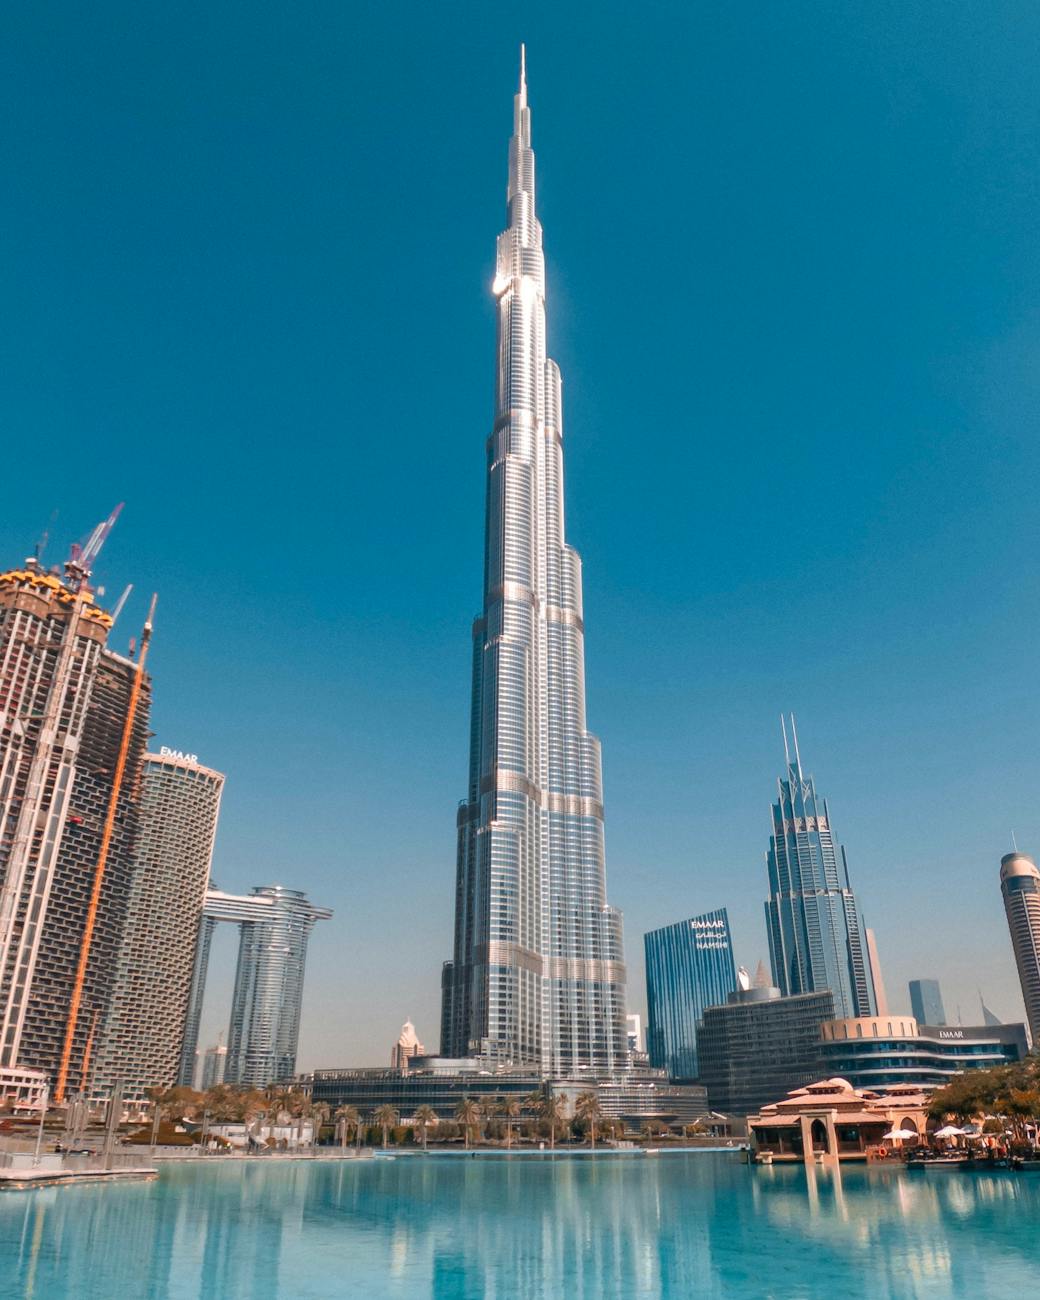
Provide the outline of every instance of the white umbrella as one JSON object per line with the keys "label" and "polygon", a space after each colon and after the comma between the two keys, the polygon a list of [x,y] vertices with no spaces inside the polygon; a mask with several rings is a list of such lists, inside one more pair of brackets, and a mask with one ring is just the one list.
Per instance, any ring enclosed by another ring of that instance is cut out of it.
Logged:
{"label": "white umbrella", "polygon": [[894,1129],[883,1135],[882,1140],[904,1140],[918,1137],[917,1131],[904,1129]]}
{"label": "white umbrella", "polygon": [[964,1135],[963,1130],[953,1125],[947,1125],[934,1133],[933,1136],[937,1138],[944,1138]]}

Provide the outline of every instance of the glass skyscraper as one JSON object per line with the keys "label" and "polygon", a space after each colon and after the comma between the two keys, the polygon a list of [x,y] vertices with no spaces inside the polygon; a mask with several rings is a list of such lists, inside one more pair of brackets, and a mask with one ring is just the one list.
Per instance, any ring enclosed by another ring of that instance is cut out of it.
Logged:
{"label": "glass skyscraper", "polygon": [[498,333],[495,417],[487,443],[487,498],[483,613],[474,623],[469,786],[459,809],[454,955],[443,971],[441,1052],[449,1056],[480,1055],[531,1067],[552,1078],[583,1068],[611,1071],[628,1063],[621,915],[607,905],[599,741],[586,730],[580,557],[565,541],[560,371],[546,355],[545,279],[541,228],[535,212],[535,167],[523,56],[509,151],[506,230],[498,238],[493,292],[497,302]]}
{"label": "glass skyscraper", "polygon": [[151,1088],[169,1088],[177,1081],[196,945],[208,883],[224,780],[223,774],[199,764],[195,756],[164,750],[144,755],[140,780],[140,817],[126,924],[119,949],[111,1012],[100,1033],[91,1088],[92,1096],[107,1096],[116,1082],[122,1083],[124,1099],[143,1101]]}
{"label": "glass skyscraper", "polygon": [[792,715],[793,762],[784,726],[784,741],[787,775],[778,780],[779,799],[772,807],[773,832],[767,857],[770,895],[765,906],[774,984],[786,995],[830,990],[834,996],[836,1018],[876,1015],[876,999],[863,930],[850,882],[845,850],[834,842],[827,803],[818,799],[813,777],[804,777]]}
{"label": "glass skyscraper", "polygon": [[737,984],[727,913],[723,908],[647,933],[644,938],[648,1008],[647,1043],[651,1066],[666,1069],[672,1080],[696,1080],[699,1076],[697,1049],[697,1025],[707,1007],[724,1003]]}
{"label": "glass skyscraper", "polygon": [[931,1026],[943,1026],[947,1023],[939,981],[932,979],[917,979],[909,981],[908,987],[911,1005],[911,1013],[918,1023]]}
{"label": "glass skyscraper", "polygon": [[1034,1049],[1040,1044],[1040,871],[1031,857],[1016,851],[1002,857],[1000,874],[1001,890]]}
{"label": "glass skyscraper", "polygon": [[295,1075],[308,941],[315,922],[332,917],[332,910],[313,906],[303,892],[277,885],[255,886],[251,895],[232,895],[213,889],[207,891],[199,933],[181,1056],[180,1083],[191,1087],[195,1076],[198,1039],[213,932],[219,921],[240,925],[239,951],[232,1000],[224,1083],[259,1088]]}

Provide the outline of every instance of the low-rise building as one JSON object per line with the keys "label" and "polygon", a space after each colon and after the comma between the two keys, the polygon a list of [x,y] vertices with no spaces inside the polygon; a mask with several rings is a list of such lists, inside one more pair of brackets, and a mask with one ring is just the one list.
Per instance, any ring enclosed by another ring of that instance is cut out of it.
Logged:
{"label": "low-rise building", "polygon": [[765,1155],[774,1160],[804,1161],[808,1152],[836,1159],[867,1160],[869,1153],[893,1149],[884,1140],[886,1134],[896,1131],[914,1135],[909,1141],[925,1133],[928,1120],[928,1096],[912,1086],[894,1087],[881,1092],[854,1088],[846,1079],[832,1078],[793,1090],[782,1100],[762,1107],[760,1112],[748,1117],[748,1127],[757,1159]]}
{"label": "low-rise building", "polygon": [[491,1117],[498,1102],[505,1099],[523,1101],[534,1094],[563,1096],[568,1114],[573,1114],[574,1102],[581,1092],[595,1092],[604,1117],[621,1119],[628,1131],[639,1132],[645,1124],[656,1123],[675,1128],[703,1120],[710,1110],[704,1086],[670,1083],[664,1070],[630,1070],[609,1078],[592,1075],[546,1082],[534,1071],[498,1066],[478,1058],[419,1057],[410,1059],[408,1073],[386,1068],[315,1070],[312,1081],[313,1102],[327,1104],[332,1110],[351,1104],[369,1121],[379,1106],[389,1104],[397,1110],[403,1124],[408,1122],[420,1106],[430,1106],[441,1120],[454,1120],[459,1101],[474,1098]]}
{"label": "low-rise building", "polygon": [[945,1085],[955,1075],[966,1070],[987,1069],[1021,1060],[1027,1053],[1026,1029],[1022,1023],[990,1026],[956,1026],[919,1024],[913,1016],[889,1016],[881,1017],[860,1017],[825,1022],[821,1027],[820,1072],[846,1079],[855,1087],[875,1089],[909,1083],[928,1090]]}

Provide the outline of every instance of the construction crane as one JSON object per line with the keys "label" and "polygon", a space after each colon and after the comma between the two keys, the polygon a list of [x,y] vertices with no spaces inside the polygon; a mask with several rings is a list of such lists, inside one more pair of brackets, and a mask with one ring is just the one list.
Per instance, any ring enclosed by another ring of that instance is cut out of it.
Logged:
{"label": "construction crane", "polygon": [[125,504],[119,503],[105,522],[98,523],[85,544],[73,543],[70,549],[69,557],[64,566],[66,575],[73,590],[78,591],[85,585],[91,575],[92,569],[104,544],[112,530]]}
{"label": "construction crane", "polygon": [[142,631],[140,655],[136,663],[106,817],[103,828],[81,943],[79,959],[70,1000],[66,1032],[54,1096],[55,1104],[61,1104],[64,1100],[73,1046],[102,887],[133,733],[134,722],[143,681],[145,664],[151,636],[157,598],[153,593],[147,618]]}
{"label": "construction crane", "polygon": [[[87,580],[93,566],[123,507],[121,502],[106,521],[97,525],[84,546],[73,544],[65,569],[69,586],[75,597],[64,631],[16,825],[3,884],[0,888],[0,973],[6,968],[12,945],[16,943],[15,926],[18,904],[29,872],[33,838],[38,831],[47,775],[50,769],[74,665],[82,611],[90,596]],[[49,890],[49,879],[40,878],[38,893],[45,899]],[[63,810],[59,808],[56,815],[63,821]],[[7,1019],[4,1020],[6,1044]],[[60,823],[55,830],[60,835]]]}

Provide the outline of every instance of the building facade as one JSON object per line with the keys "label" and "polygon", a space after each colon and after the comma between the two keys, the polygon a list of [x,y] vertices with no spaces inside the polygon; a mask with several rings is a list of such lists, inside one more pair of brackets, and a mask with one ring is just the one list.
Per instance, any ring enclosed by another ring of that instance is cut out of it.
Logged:
{"label": "building facade", "polygon": [[925,1134],[929,1120],[927,1095],[911,1087],[894,1088],[881,1095],[853,1087],[845,1078],[831,1078],[791,1091],[788,1095],[764,1106],[760,1113],[749,1116],[748,1125],[756,1160],[766,1155],[773,1161],[806,1161],[822,1156],[837,1160],[867,1161],[869,1151],[884,1147],[885,1134],[895,1128],[914,1135],[911,1141]]}
{"label": "building facade", "polygon": [[921,1024],[912,1016],[886,1016],[835,1020],[821,1025],[820,1073],[845,1079],[856,1088],[877,1089],[913,1084],[927,1091],[947,1084],[955,1074],[974,1069],[987,1069],[1010,1064],[1025,1057],[1027,1046],[1024,1024],[969,1027]]}
{"label": "building facade", "polygon": [[414,1026],[410,1021],[406,1021],[402,1027],[400,1034],[391,1051],[391,1068],[401,1071],[406,1071],[411,1060],[425,1055],[425,1049],[423,1045],[418,1039]]}
{"label": "building facade", "polygon": [[[69,1024],[71,996],[81,956],[104,831],[112,799],[116,767],[126,725],[137,664],[106,649],[99,654],[80,739],[68,818],[56,852],[53,883],[40,936],[35,978],[26,1011],[21,1052],[23,1063],[46,1071],[53,1080],[58,1073]],[[65,1089],[87,1091],[97,1068],[98,1053],[114,1011],[120,957],[131,917],[136,849],[140,828],[140,771],[148,734],[151,686],[145,674],[136,703],[123,780],[120,785],[92,928],[79,1009],[72,1032]]]}
{"label": "building facade", "polygon": [[783,997],[777,988],[753,988],[732,993],[725,1004],[706,1008],[698,1034],[699,1079],[706,1088],[711,1109],[734,1115],[748,1115],[795,1088],[806,1086],[818,1076],[821,1024],[834,1018],[834,998],[829,990]]}
{"label": "building facade", "polygon": [[803,774],[793,716],[794,758],[792,762],[785,726],[784,739],[787,774],[778,780],[778,799],[772,809],[773,831],[767,856],[769,896],[765,907],[774,984],[786,995],[831,990],[838,1012],[844,1017],[876,1014],[876,1000],[863,930],[851,884],[844,847],[835,844],[827,803],[818,798],[813,778]]}
{"label": "building facade", "polygon": [[[917,979],[909,981],[908,986],[912,1015],[919,1025],[945,1026],[947,1022],[939,981],[932,979]],[[887,1013],[879,1011],[879,1016]]]}
{"label": "building facade", "polygon": [[881,1015],[889,1015],[889,1008],[887,994],[882,971],[875,932],[870,927],[866,927],[864,931],[869,964],[875,997],[876,1014]]}
{"label": "building facade", "polygon": [[[137,826],[138,771],[147,733],[150,684],[142,674],[133,725],[126,732],[135,664],[105,648],[113,618],[96,604],[85,553],[76,547],[62,577],[31,559],[22,568],[0,574],[0,1068],[42,1071],[53,1089],[59,1076],[88,916],[93,928],[69,1050],[68,1076],[74,1087],[87,1069],[110,1009],[118,952],[127,913],[133,849]],[[97,876],[99,851],[115,785],[115,772],[125,732],[128,744],[125,772],[115,807],[104,874]],[[96,531],[88,548],[95,556],[114,519]]]}
{"label": "building facade", "polygon": [[307,949],[311,931],[318,920],[331,918],[332,910],[313,906],[303,892],[272,885],[254,887],[251,895],[239,896],[212,889],[207,892],[200,926],[182,1047],[180,1082],[189,1087],[194,1079],[199,1030],[212,937],[218,922],[236,923],[241,934],[232,1001],[224,1082],[253,1088],[294,1078],[301,1016]]}
{"label": "building facade", "polygon": [[648,1015],[647,1040],[650,1065],[666,1071],[672,1080],[691,1081],[698,1079],[697,1029],[706,1007],[721,1004],[738,987],[727,913],[725,907],[647,933],[644,938]]}
{"label": "building facade", "polygon": [[535,167],[523,59],[509,151],[506,230],[499,236],[493,291],[497,305],[498,335],[495,415],[487,445],[487,505],[483,612],[473,627],[469,788],[459,810],[454,952],[443,972],[441,1051],[447,1056],[480,1055],[558,1077],[577,1069],[614,1070],[627,1062],[625,986],[621,915],[606,902],[600,742],[586,730],[581,563],[564,536],[563,431],[560,370],[546,355],[546,290],[541,228],[535,212]]}
{"label": "building facade", "polygon": [[638,1132],[648,1121],[676,1127],[701,1120],[708,1114],[707,1093],[702,1086],[673,1084],[661,1071],[629,1070],[608,1078],[581,1078],[544,1081],[540,1071],[495,1067],[493,1062],[470,1059],[427,1058],[414,1061],[406,1075],[392,1069],[330,1069],[314,1071],[311,1082],[313,1102],[326,1104],[334,1111],[344,1105],[356,1106],[363,1120],[369,1122],[380,1105],[393,1105],[406,1125],[420,1106],[429,1105],[441,1120],[454,1120],[459,1102],[468,1098],[477,1101],[488,1118],[493,1117],[502,1099],[521,1101],[529,1118],[535,1113],[528,1103],[534,1095],[563,1097],[567,1114],[573,1116],[574,1102],[579,1093],[594,1091],[605,1117],[621,1119],[629,1131]]}
{"label": "building facade", "polygon": [[1033,1045],[1040,1044],[1040,873],[1032,857],[1015,852],[1002,857],[1000,875],[1002,895]]}
{"label": "building facade", "polygon": [[199,927],[208,884],[224,780],[222,773],[199,764],[196,757],[165,749],[144,755],[140,783],[140,814],[126,926],[119,952],[112,1008],[101,1035],[91,1093],[106,1096],[118,1080],[128,1101],[146,1099],[149,1088],[170,1088],[178,1079]]}
{"label": "building facade", "polygon": [[201,1087],[204,1092],[225,1083],[225,1074],[227,1054],[227,1047],[219,1043],[206,1050],[203,1056],[201,1079]]}

